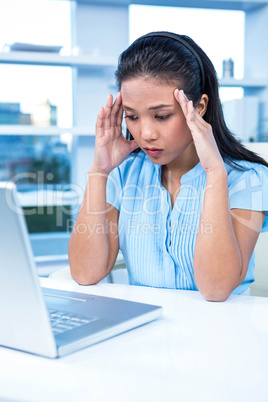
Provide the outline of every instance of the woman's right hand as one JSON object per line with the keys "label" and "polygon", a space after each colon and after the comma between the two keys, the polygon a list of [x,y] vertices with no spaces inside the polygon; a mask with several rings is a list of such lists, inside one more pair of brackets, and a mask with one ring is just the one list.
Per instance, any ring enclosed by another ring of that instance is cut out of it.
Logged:
{"label": "woman's right hand", "polygon": [[119,92],[114,103],[113,102],[113,95],[108,96],[105,108],[101,107],[97,118],[96,125],[95,154],[93,164],[90,170],[99,173],[108,173],[123,162],[130,153],[135,150],[138,146],[135,140],[131,141],[126,140],[122,133],[122,125],[123,111],[121,93]]}

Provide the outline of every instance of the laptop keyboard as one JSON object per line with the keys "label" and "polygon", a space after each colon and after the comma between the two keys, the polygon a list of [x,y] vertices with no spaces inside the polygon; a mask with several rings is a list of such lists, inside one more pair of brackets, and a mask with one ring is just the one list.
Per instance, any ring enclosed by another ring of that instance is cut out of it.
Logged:
{"label": "laptop keyboard", "polygon": [[52,310],[48,309],[49,316],[52,328],[53,333],[55,334],[59,334],[87,324],[97,319],[95,318],[97,317],[83,317],[68,313],[64,311],[54,310]]}

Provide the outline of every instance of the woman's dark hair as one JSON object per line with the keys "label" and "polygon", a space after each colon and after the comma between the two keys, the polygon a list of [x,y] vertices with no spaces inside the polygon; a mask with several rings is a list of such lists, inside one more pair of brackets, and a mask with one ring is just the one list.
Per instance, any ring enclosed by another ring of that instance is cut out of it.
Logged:
{"label": "woman's dark hair", "polygon": [[[243,160],[262,164],[268,167],[268,163],[262,158],[242,145],[231,132],[226,125],[219,96],[219,87],[217,75],[214,66],[203,50],[189,37],[168,32],[153,32],[136,40],[120,55],[117,69],[115,74],[119,91],[123,82],[133,78],[144,77],[159,79],[165,82],[176,82],[178,89],[183,89],[188,98],[193,101],[193,105],[197,105],[203,94],[207,94],[209,100],[205,115],[203,116],[204,120],[212,126],[214,137],[223,160],[233,167],[242,169],[235,161]],[[132,135],[128,132],[127,138],[132,139]]]}

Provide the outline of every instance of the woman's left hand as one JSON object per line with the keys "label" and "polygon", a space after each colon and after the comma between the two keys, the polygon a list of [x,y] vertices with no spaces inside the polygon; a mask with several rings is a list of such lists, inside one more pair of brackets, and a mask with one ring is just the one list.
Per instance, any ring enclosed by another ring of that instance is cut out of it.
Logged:
{"label": "woman's left hand", "polygon": [[217,146],[213,133],[211,125],[207,123],[193,106],[193,102],[188,100],[183,90],[175,89],[174,94],[175,98],[180,105],[184,114],[188,126],[191,132],[193,139],[194,144],[202,167],[207,173],[215,171],[224,167],[224,163]]}

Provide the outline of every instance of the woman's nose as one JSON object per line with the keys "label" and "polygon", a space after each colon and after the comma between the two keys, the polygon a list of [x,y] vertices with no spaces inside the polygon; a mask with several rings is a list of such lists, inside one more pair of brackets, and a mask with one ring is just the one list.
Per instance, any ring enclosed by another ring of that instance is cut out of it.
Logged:
{"label": "woman's nose", "polygon": [[141,132],[140,134],[142,139],[146,140],[147,141],[152,141],[157,139],[158,135],[156,130],[154,126],[148,122],[143,124],[142,124],[141,128]]}

